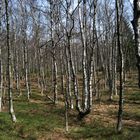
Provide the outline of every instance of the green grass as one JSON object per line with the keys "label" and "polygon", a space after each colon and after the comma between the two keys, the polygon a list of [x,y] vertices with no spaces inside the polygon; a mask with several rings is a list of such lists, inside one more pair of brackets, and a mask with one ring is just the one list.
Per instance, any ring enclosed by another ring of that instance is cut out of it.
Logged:
{"label": "green grass", "polygon": [[76,140],[77,139],[83,139],[100,140],[139,140],[140,136],[139,132],[140,130],[139,128],[124,128],[122,132],[123,133],[118,134],[116,131],[116,130],[115,126],[111,126],[111,125],[107,127],[102,126],[102,124],[98,121],[91,124],[85,125],[87,124],[81,125],[79,128],[79,126],[72,129],[71,130],[69,133],[68,138],[71,138]]}
{"label": "green grass", "polygon": [[[29,139],[37,139],[37,137],[41,136],[41,135],[49,133],[49,132],[54,130],[56,128],[62,128],[64,124],[63,122],[64,120],[64,109],[61,109],[61,110],[57,108],[53,105],[52,104],[48,105],[45,104],[35,103],[28,102],[24,100],[22,102],[21,98],[24,98],[21,96],[20,98],[15,100],[14,105],[15,110],[17,119],[18,120],[17,123],[13,124],[11,121],[10,115],[9,114],[4,112],[2,113],[0,113],[0,140],[20,139],[24,138]],[[35,98],[35,100],[38,96],[38,95]],[[49,108],[46,107],[49,106]]]}
{"label": "green grass", "polygon": [[[6,111],[0,113],[0,140],[20,140],[24,139],[28,140],[51,139],[59,140],[60,139],[68,139],[77,140],[81,139],[98,140],[140,140],[140,126],[133,123],[132,124],[126,123],[123,124],[123,129],[122,133],[117,134],[116,130],[116,117],[112,117],[117,115],[117,108],[113,110],[109,109],[107,115],[112,118],[109,123],[105,123],[99,113],[93,111],[90,116],[87,116],[84,120],[80,121],[77,120],[77,111],[70,111],[69,116],[69,131],[67,134],[65,131],[65,116],[64,118],[65,112],[64,105],[61,100],[59,105],[55,105],[45,99],[45,97],[40,95],[39,90],[35,88],[33,88],[31,97],[33,101],[29,102],[27,101],[26,94],[25,90],[23,90],[23,95],[18,98],[14,96],[14,107],[17,119],[17,123],[12,123],[9,113]],[[129,81],[129,89],[125,90],[125,94],[124,109],[123,118],[125,121],[129,120],[133,122],[139,122],[140,118],[140,98],[139,89],[135,88],[131,88],[131,84]],[[105,91],[102,96],[103,102],[100,103],[108,106],[111,105],[116,105],[118,102],[118,98],[117,96],[113,102],[108,102],[106,97],[109,92]],[[94,102],[94,106],[98,105],[98,102]],[[86,119],[90,119],[90,122],[86,123]],[[114,119],[114,122],[111,121]]]}

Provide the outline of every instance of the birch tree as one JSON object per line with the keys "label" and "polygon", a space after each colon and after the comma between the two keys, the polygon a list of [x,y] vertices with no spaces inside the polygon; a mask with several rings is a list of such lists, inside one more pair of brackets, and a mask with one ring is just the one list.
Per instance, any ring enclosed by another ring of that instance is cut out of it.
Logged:
{"label": "birch tree", "polygon": [[31,91],[29,80],[29,64],[28,55],[27,36],[26,32],[27,28],[27,16],[26,18],[27,14],[27,11],[25,1],[20,0],[20,4],[22,20],[21,30],[23,45],[23,68],[25,81],[27,93],[27,98],[29,101],[30,97]]}
{"label": "birch tree", "polygon": [[11,47],[13,46],[10,46],[10,38],[9,34],[10,36],[10,32],[9,17],[9,9],[8,11],[9,7],[9,3],[8,0],[5,0],[5,4],[6,18],[6,29],[7,33],[6,38],[7,36],[6,40],[7,38],[6,42],[7,46],[7,58],[8,56],[7,61],[7,72],[8,88],[9,104],[9,112],[11,116],[13,122],[16,122],[16,117],[14,111],[13,104],[12,89],[12,82],[11,67]]}
{"label": "birch tree", "polygon": [[2,99],[3,85],[3,67],[2,64],[3,66],[2,61],[2,39],[1,41],[2,37],[1,38],[2,34],[2,1],[0,1],[0,113],[2,109]]}
{"label": "birch tree", "polygon": [[123,1],[116,0],[116,9],[117,25],[117,42],[119,57],[119,62],[120,60],[119,67],[119,89],[120,87],[119,92],[119,104],[118,117],[117,126],[117,130],[119,133],[122,129],[122,122],[123,106],[123,99],[124,81],[123,77],[124,79],[124,62],[123,53],[121,41],[120,34],[120,23],[123,10]]}
{"label": "birch tree", "polygon": [[140,1],[139,0],[135,0],[133,1],[134,5],[134,18],[132,22],[135,36],[135,49],[137,61],[138,75],[138,82],[139,80],[138,85],[140,89]]}

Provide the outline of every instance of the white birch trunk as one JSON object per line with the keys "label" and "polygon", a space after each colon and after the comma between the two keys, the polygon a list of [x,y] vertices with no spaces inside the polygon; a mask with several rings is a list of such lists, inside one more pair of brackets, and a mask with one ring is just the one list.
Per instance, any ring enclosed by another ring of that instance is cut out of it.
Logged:
{"label": "white birch trunk", "polygon": [[80,25],[81,35],[83,50],[82,66],[83,68],[83,82],[84,86],[83,84],[84,98],[84,110],[87,110],[88,106],[88,98],[89,94],[88,89],[88,82],[87,67],[86,63],[87,59],[87,50],[86,46],[87,48],[86,44],[87,46],[86,41],[86,2],[87,1],[83,0],[83,22],[82,19],[81,7],[79,5],[79,19]]}
{"label": "white birch trunk", "polygon": [[[90,61],[92,62],[90,62],[90,66],[89,81],[89,108],[91,109],[92,104],[93,100],[92,93],[93,95],[93,75],[94,77],[94,86],[97,86],[96,85],[96,77],[95,62],[95,57],[94,59],[95,53],[95,48],[94,50],[95,44],[95,36],[96,32],[95,34],[96,30],[96,19],[95,21],[96,17],[96,7],[97,1],[94,1],[94,10],[93,25],[93,34],[92,41],[93,39],[92,44],[92,49]],[[96,89],[96,87],[95,87],[95,91]]]}
{"label": "white birch trunk", "polygon": [[26,11],[27,13],[26,9],[27,11],[25,4],[22,3],[24,3],[22,0],[20,4],[21,8],[21,16],[23,17],[22,20],[22,34],[23,48],[23,67],[24,75],[23,73],[25,80],[26,87],[27,93],[27,98],[29,102],[31,92],[29,80],[29,68],[28,53],[27,38],[26,30],[27,28],[27,21],[26,17],[27,15]]}
{"label": "white birch trunk", "polygon": [[53,52],[53,84],[54,88],[53,86],[54,94],[54,103],[57,104],[58,103],[57,90],[57,64],[56,60],[55,56],[56,58],[55,53],[55,49]]}
{"label": "white birch trunk", "polygon": [[5,4],[6,16],[6,21],[7,35],[7,50],[8,56],[7,69],[7,73],[8,87],[9,102],[9,112],[11,116],[13,122],[16,122],[16,118],[13,107],[12,91],[12,83],[11,85],[12,80],[11,65],[11,52],[10,45],[9,30],[10,30],[9,26],[10,28],[9,24],[9,20],[8,5],[8,0],[5,0]]}
{"label": "white birch trunk", "polygon": [[67,77],[67,90],[69,98],[69,105],[72,110],[74,106],[73,105],[72,95],[71,86],[71,79],[72,81],[71,77],[71,73],[70,64],[68,58],[69,58],[68,55],[68,51],[65,47],[66,60],[67,72],[68,77],[67,75],[68,79]]}

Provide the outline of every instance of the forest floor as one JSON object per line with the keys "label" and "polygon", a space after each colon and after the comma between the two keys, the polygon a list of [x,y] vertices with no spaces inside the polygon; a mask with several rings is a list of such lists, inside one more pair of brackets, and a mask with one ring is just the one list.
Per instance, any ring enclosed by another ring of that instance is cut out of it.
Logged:
{"label": "forest floor", "polygon": [[123,129],[122,133],[117,134],[116,129],[117,116],[118,106],[118,97],[115,97],[113,101],[111,102],[107,100],[107,96],[108,92],[103,91],[102,94],[101,101],[94,101],[93,108],[90,114],[85,117],[82,121],[78,121],[77,116],[77,112],[73,110],[70,110],[68,115],[69,125],[69,132],[65,132],[65,110],[63,100],[61,97],[59,100],[58,105],[54,105],[51,101],[44,96],[41,95],[35,85],[32,88],[32,93],[31,100],[28,102],[26,98],[26,93],[23,89],[23,95],[17,98],[15,95],[14,100],[14,106],[17,119],[17,123],[12,123],[10,116],[6,108],[0,113],[0,140],[20,140],[24,139],[29,140],[68,140],[66,139],[75,140],[83,140],[87,139],[92,140],[140,140],[140,91],[137,86],[136,80],[136,76],[134,75],[129,77],[128,77],[126,82],[124,94],[124,102],[123,125]]}

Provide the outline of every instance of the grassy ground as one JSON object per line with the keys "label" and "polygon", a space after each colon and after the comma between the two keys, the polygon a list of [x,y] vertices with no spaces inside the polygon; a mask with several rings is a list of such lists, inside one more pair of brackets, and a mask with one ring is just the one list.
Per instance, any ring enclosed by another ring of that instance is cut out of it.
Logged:
{"label": "grassy ground", "polygon": [[[81,139],[98,140],[140,140],[140,91],[137,87],[136,82],[136,80],[130,77],[132,79],[127,79],[125,90],[124,110],[123,119],[123,129],[122,133],[118,134],[116,132],[116,125],[118,105],[117,96],[112,103],[108,101],[103,96],[101,102],[94,101],[93,109],[92,112],[81,121],[77,121],[77,112],[73,111],[74,110],[69,111],[69,132],[65,132],[64,108],[64,104],[61,100],[56,107],[48,100],[43,96],[41,96],[39,92],[35,86],[33,87],[32,92],[32,97],[29,103],[26,100],[26,94],[24,94],[20,97],[14,99],[14,105],[17,119],[17,123],[13,124],[11,121],[10,116],[5,108],[0,114],[0,140],[20,140],[24,139],[31,140],[62,140],[68,139],[77,140]],[[105,91],[104,94],[108,94]]]}

